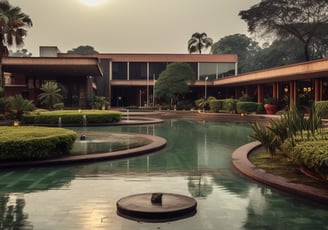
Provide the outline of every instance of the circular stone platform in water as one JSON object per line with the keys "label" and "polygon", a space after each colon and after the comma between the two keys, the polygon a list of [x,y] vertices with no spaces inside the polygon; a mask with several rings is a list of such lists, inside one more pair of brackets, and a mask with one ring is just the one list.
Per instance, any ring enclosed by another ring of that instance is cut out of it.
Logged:
{"label": "circular stone platform in water", "polygon": [[197,203],[195,199],[187,196],[177,194],[165,193],[145,193],[143,194],[139,194],[128,196],[119,200],[117,203],[117,213],[121,216],[130,219],[147,222],[165,222],[184,218],[188,217],[193,216],[196,212]]}

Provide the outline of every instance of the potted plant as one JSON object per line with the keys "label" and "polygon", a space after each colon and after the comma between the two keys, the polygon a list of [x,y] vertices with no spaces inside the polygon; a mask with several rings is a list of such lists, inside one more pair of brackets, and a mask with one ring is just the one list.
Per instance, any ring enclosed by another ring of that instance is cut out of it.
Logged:
{"label": "potted plant", "polygon": [[275,98],[269,97],[270,98],[265,98],[264,101],[264,107],[267,114],[275,114],[277,111],[277,100]]}

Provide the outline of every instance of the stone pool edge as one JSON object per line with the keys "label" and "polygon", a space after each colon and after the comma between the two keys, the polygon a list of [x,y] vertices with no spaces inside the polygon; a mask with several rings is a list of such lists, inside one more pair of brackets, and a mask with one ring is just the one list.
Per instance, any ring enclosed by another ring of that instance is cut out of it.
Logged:
{"label": "stone pool edge", "polygon": [[248,157],[251,152],[255,149],[261,146],[260,142],[255,141],[240,147],[235,150],[232,155],[232,163],[235,168],[241,173],[246,176],[260,183],[270,186],[279,190],[293,194],[322,203],[328,204],[328,192],[327,190],[314,187],[302,184],[288,182],[286,178],[268,173],[264,169],[258,168],[249,161]]}
{"label": "stone pool edge", "polygon": [[59,165],[79,163],[90,163],[99,161],[120,159],[137,156],[157,151],[165,147],[167,143],[166,139],[156,136],[147,135],[143,134],[134,134],[136,136],[151,140],[151,143],[144,146],[139,147],[130,149],[122,150],[111,152],[99,153],[83,155],[72,155],[53,159],[41,160],[30,161],[18,162],[6,162],[0,163],[0,169],[16,167],[27,167],[42,166]]}

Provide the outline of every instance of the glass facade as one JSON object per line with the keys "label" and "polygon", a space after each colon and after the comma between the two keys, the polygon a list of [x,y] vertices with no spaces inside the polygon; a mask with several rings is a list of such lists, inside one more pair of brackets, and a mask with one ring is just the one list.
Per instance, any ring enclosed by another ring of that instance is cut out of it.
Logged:
{"label": "glass facade", "polygon": [[213,80],[216,79],[217,74],[217,70],[218,64],[216,63],[200,63],[199,66],[199,80],[204,80],[207,76],[209,80]]}
{"label": "glass facade", "polygon": [[145,62],[130,62],[129,65],[129,79],[132,80],[146,80],[147,78],[147,63]]}
{"label": "glass facade", "polygon": [[218,63],[219,67],[218,65],[218,74],[219,78],[222,78],[235,75],[235,63]]}
{"label": "glass facade", "polygon": [[127,80],[127,62],[113,62],[112,65],[112,79],[115,80]]}
{"label": "glass facade", "polygon": [[[156,81],[159,76],[166,68],[169,63],[165,62],[113,62],[112,65],[112,80],[147,80],[147,74],[149,74],[149,79],[151,80],[155,77]],[[235,63],[206,63],[188,62],[195,74],[197,80],[204,80],[207,76],[210,81],[211,80],[222,78],[235,75]],[[129,74],[126,72],[129,71]]]}
{"label": "glass facade", "polygon": [[156,80],[157,80],[159,76],[159,74],[165,70],[167,65],[167,63],[165,62],[150,62],[149,65],[149,76],[150,74],[149,78],[152,79],[153,79],[154,75]]}

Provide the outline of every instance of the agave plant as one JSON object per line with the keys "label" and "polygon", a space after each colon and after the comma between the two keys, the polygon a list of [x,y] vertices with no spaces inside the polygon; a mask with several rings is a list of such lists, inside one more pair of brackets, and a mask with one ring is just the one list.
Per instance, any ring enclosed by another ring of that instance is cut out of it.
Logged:
{"label": "agave plant", "polygon": [[267,153],[271,154],[271,156],[274,156],[278,147],[280,146],[280,141],[278,136],[269,129],[266,127],[257,123],[256,123],[252,125],[252,128],[254,132],[254,134],[251,134],[250,137],[255,140],[259,141],[264,147]]}
{"label": "agave plant", "polygon": [[280,119],[271,119],[269,122],[269,126],[266,128],[268,129],[277,136],[279,143],[282,144],[288,137],[288,133],[287,120],[284,114],[280,117]]}

